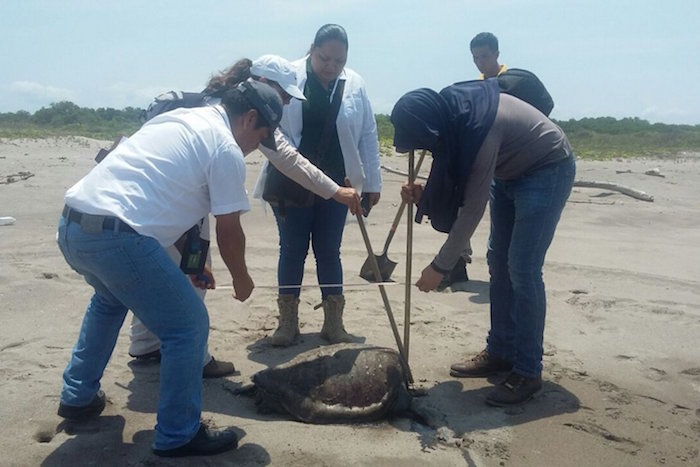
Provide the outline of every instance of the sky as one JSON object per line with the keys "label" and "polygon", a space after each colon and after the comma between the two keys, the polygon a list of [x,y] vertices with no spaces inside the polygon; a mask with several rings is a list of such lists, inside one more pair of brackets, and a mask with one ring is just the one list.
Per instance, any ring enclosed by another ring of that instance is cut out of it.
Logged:
{"label": "sky", "polygon": [[606,116],[640,118],[653,122],[700,125],[700,0],[435,0],[429,1],[359,0],[0,0],[0,112],[34,111],[65,99],[83,107],[146,107],[153,97],[168,90],[200,91],[212,75],[244,57],[253,59],[269,52],[292,60],[305,56],[317,30],[326,23],[338,23],[347,30],[349,41],[348,66],[363,76],[374,112],[388,114],[402,94],[422,86],[438,90],[455,82],[478,77],[469,49],[469,40],[479,32],[490,31],[499,38],[500,63],[533,71],[547,87],[556,105],[550,117],[561,120]]}

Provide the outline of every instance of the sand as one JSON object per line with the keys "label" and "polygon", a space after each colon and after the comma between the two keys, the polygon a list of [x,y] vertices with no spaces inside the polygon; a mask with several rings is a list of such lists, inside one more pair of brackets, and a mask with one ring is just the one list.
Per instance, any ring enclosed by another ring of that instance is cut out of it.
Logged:
{"label": "sand", "polygon": [[[11,466],[56,465],[343,465],[598,466],[699,465],[700,411],[700,205],[696,191],[700,180],[700,158],[697,154],[607,162],[578,161],[578,179],[620,183],[654,195],[652,204],[604,189],[575,188],[563,216],[544,268],[548,299],[543,393],[525,406],[504,409],[486,406],[483,399],[497,379],[457,379],[449,376],[449,365],[483,349],[488,325],[488,273],[484,254],[489,224],[486,216],[473,238],[474,261],[469,267],[470,282],[464,291],[423,294],[412,288],[410,363],[416,382],[428,392],[419,402],[433,414],[426,426],[406,416],[372,424],[323,426],[292,422],[283,416],[258,414],[253,400],[232,393],[249,382],[252,373],[322,344],[318,335],[322,321],[318,289],[304,289],[301,301],[302,342],[288,349],[274,349],[266,342],[276,325],[276,284],[277,234],[273,216],[256,202],[243,220],[247,238],[247,261],[257,288],[245,304],[232,300],[230,290],[212,290],[205,299],[211,316],[210,349],[218,359],[234,361],[239,373],[226,378],[204,381],[203,418],[220,427],[235,425],[241,438],[239,449],[211,458],[163,460],[150,453],[157,401],[158,365],[134,365],[128,355],[128,318],[101,383],[109,401],[100,419],[81,425],[65,423],[56,415],[63,369],[68,361],[91,290],[65,263],[54,241],[64,191],[91,169],[97,149],[110,143],[82,138],[52,138],[35,140],[0,140],[0,217],[15,217],[14,225],[0,226],[0,464]],[[377,287],[347,287],[346,328],[369,343],[396,347]],[[366,223],[375,249],[380,251],[398,206],[402,176],[385,173],[382,199]],[[342,248],[346,284],[363,283],[357,275],[367,255],[356,220],[349,219]],[[426,224],[414,226],[413,283],[445,239]],[[406,223],[401,224],[388,256],[399,263],[393,278],[405,282]],[[394,314],[403,334],[405,287],[387,286]],[[247,157],[248,189],[252,189],[263,158],[258,152]],[[221,286],[231,283],[214,247],[214,271]],[[383,164],[406,170],[405,157],[383,157]],[[315,284],[313,261],[309,259],[305,284]],[[655,168],[663,177],[644,174]]]}

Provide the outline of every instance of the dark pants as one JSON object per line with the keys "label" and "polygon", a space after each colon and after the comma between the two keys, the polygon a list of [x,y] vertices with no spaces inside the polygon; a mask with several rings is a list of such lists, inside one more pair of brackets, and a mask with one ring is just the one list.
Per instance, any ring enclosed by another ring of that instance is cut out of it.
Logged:
{"label": "dark pants", "polygon": [[514,362],[514,372],[527,377],[538,377],[542,371],[543,339],[546,311],[546,299],[542,271],[546,252],[552,241],[557,224],[572,188],[575,174],[575,163],[572,157],[547,165],[511,181],[495,180],[491,186],[490,206],[491,228],[487,255],[490,275],[491,327],[487,341],[489,354]]}
{"label": "dark pants", "polygon": [[[342,284],[343,274],[340,256],[340,249],[347,212],[347,207],[333,200],[323,200],[318,198],[313,206],[300,208],[294,207],[286,207],[285,216],[281,216],[278,208],[273,207],[278,227],[280,240],[280,254],[278,266],[278,280],[280,286],[301,285],[303,277],[305,260],[311,243],[316,261],[318,284]],[[330,295],[342,295],[342,286],[337,285],[332,287],[321,287],[322,299]],[[300,288],[279,288],[279,294],[300,296]]]}

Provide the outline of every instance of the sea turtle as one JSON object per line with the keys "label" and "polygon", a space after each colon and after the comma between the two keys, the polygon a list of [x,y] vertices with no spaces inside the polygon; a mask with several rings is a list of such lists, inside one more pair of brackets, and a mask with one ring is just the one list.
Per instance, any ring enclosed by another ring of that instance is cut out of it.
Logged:
{"label": "sea turtle", "polygon": [[392,413],[410,411],[412,398],[407,386],[406,378],[399,353],[389,348],[363,344],[337,344],[322,347],[305,352],[286,363],[260,371],[252,376],[254,387],[247,392],[255,394],[259,412],[267,413],[272,412],[288,414],[296,420],[309,423],[359,423],[379,420]]}

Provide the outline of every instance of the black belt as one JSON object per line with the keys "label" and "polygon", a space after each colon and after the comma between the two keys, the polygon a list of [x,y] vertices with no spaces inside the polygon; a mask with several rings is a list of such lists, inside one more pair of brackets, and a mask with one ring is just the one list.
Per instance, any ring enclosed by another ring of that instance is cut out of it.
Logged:
{"label": "black belt", "polygon": [[123,232],[137,233],[133,228],[116,217],[99,215],[93,215],[82,213],[73,209],[66,205],[63,210],[62,215],[67,221],[76,223],[89,230],[96,228],[103,230]]}

